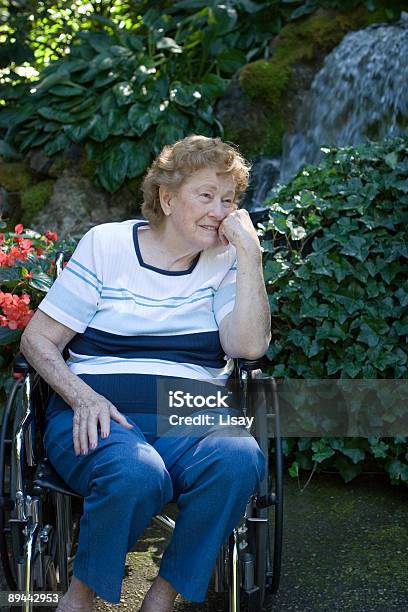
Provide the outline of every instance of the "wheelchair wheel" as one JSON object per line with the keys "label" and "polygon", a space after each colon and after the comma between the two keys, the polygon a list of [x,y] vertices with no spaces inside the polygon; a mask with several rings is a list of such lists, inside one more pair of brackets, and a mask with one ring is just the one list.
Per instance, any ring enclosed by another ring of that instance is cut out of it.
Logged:
{"label": "wheelchair wheel", "polygon": [[[78,536],[80,509],[73,521],[71,502],[71,498],[38,485],[36,479],[37,464],[34,458],[28,458],[24,444],[18,464],[23,472],[22,486],[18,484],[16,453],[16,442],[20,426],[26,415],[26,407],[22,399],[21,392],[24,381],[18,380],[13,386],[4,410],[0,435],[0,480],[1,492],[0,525],[0,552],[6,580],[8,587],[11,591],[26,590],[28,580],[30,593],[66,591],[72,574],[73,559],[75,555]],[[28,418],[25,420],[23,437],[25,442],[27,436],[36,436]],[[17,507],[17,491],[19,487],[24,513],[19,513]],[[44,610],[44,606],[39,606],[38,610]],[[26,516],[25,520],[21,520],[21,516]],[[34,605],[31,610],[37,609]]]}
{"label": "wheelchair wheel", "polygon": [[0,437],[0,492],[1,498],[0,521],[0,551],[5,579],[10,590],[17,590],[17,566],[18,534],[16,526],[13,522],[16,518],[15,502],[16,484],[16,476],[12,460],[13,444],[15,430],[16,412],[22,413],[17,410],[19,392],[21,391],[22,381],[16,380],[9,395],[4,409]]}

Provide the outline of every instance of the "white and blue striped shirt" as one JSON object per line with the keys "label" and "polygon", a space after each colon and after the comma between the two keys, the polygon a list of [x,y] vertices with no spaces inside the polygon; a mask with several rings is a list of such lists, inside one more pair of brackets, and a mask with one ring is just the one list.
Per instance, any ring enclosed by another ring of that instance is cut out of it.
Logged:
{"label": "white and blue striped shirt", "polygon": [[[108,223],[94,227],[84,235],[67,265],[39,306],[40,310],[78,333],[69,344],[68,366],[76,375],[118,375],[133,375],[139,389],[144,384],[153,390],[151,377],[161,376],[224,381],[232,371],[232,361],[225,356],[220,343],[218,330],[221,320],[233,309],[235,300],[236,254],[233,246],[220,246],[202,251],[187,271],[165,271],[147,264],[143,261],[138,242],[138,235],[149,223],[145,221],[130,220],[119,223]],[[145,397],[139,406],[136,400],[132,411],[143,411],[146,407]],[[115,386],[121,382],[116,379]]]}

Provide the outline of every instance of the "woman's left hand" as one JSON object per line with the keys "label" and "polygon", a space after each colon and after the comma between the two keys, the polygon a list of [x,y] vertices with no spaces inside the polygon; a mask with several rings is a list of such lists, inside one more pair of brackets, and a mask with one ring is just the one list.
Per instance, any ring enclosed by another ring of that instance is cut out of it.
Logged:
{"label": "woman's left hand", "polygon": [[256,231],[253,225],[248,212],[244,209],[237,209],[230,213],[222,222],[219,227],[218,232],[220,240],[223,245],[232,244],[238,250],[242,250],[249,253],[259,254],[261,251],[259,239]]}

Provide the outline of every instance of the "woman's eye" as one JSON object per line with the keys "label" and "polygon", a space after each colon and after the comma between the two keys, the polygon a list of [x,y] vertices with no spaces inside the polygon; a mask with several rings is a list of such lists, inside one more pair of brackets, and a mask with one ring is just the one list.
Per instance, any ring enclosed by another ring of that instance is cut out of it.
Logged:
{"label": "woman's eye", "polygon": [[208,199],[212,197],[211,194],[207,193],[204,193],[200,194],[201,196],[206,198]]}
{"label": "woman's eye", "polygon": [[227,200],[223,200],[224,205],[231,206],[232,204],[232,200],[230,199],[225,199]]}

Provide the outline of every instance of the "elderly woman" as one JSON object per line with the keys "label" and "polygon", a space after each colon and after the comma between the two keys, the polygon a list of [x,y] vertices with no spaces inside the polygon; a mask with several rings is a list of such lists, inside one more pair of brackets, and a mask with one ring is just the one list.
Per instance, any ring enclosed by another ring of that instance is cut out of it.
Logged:
{"label": "elderly woman", "polygon": [[[179,509],[174,534],[163,556],[159,572],[142,604],[142,612],[170,612],[178,592],[191,601],[203,602],[219,548],[238,521],[264,473],[265,460],[254,438],[243,428],[243,435],[214,435],[213,429],[199,436],[159,436],[156,429],[158,380],[163,376],[178,379],[225,381],[231,370],[231,357],[255,359],[263,355],[270,340],[270,314],[263,278],[260,242],[247,212],[236,206],[247,186],[248,166],[235,148],[217,139],[194,135],[164,148],[149,170],[143,184],[144,202],[142,211],[147,220],[109,223],[94,227],[83,237],[70,261],[40,305],[22,337],[21,352],[55,391],[47,408],[45,442],[48,457],[61,477],[85,499],[71,585],[59,605],[58,611],[90,611],[95,593],[111,603],[119,602],[126,557],[154,515],[171,499],[176,499]],[[70,348],[67,363],[62,356],[63,348]]]}

